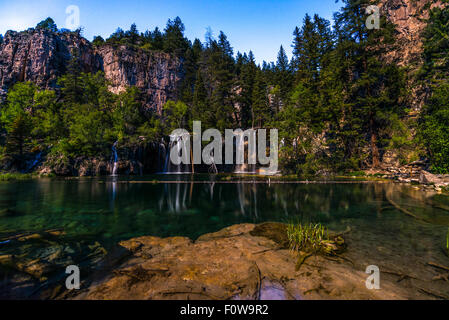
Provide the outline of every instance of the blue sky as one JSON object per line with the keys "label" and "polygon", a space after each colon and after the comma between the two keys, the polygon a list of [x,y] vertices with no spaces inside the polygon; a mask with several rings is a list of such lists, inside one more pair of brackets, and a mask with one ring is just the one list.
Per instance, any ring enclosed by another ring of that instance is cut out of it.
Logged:
{"label": "blue sky", "polygon": [[301,25],[305,14],[317,14],[331,20],[333,12],[337,11],[341,5],[333,0],[199,0],[173,0],[169,1],[159,0],[142,1],[136,0],[111,0],[107,1],[87,0],[0,0],[0,34],[4,34],[8,29],[20,31],[34,26],[40,21],[49,16],[55,20],[59,28],[65,27],[67,5],[77,5],[80,9],[80,24],[84,29],[84,36],[91,41],[94,35],[100,35],[106,38],[119,27],[128,30],[130,25],[135,22],[140,32],[159,26],[163,30],[168,19],[180,16],[186,27],[186,36],[190,39],[199,38],[202,42],[208,26],[217,36],[220,30],[224,31],[235,51],[247,52],[252,49],[258,62],[267,61],[275,61],[280,46],[282,44],[291,58],[292,33],[295,26]]}

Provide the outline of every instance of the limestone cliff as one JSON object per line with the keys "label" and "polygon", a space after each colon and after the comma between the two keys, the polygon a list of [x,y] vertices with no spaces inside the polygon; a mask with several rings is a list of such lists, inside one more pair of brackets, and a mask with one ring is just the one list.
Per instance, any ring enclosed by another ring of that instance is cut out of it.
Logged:
{"label": "limestone cliff", "polygon": [[105,73],[106,77],[111,83],[111,92],[118,93],[125,90],[129,86],[136,86],[141,89],[143,102],[147,108],[151,108],[160,113],[165,102],[169,99],[175,99],[177,86],[183,77],[182,63],[177,59],[170,56],[169,54],[161,52],[148,52],[138,49],[129,48],[125,46],[115,47],[108,45],[103,45],[96,51],[101,62],[100,64]]}
{"label": "limestone cliff", "polygon": [[8,31],[5,35],[4,40],[0,47],[0,95],[4,96],[9,88],[17,82],[22,81],[30,81],[43,88],[55,88],[57,78],[65,72],[65,66],[71,55],[72,49],[79,49],[83,71],[90,72],[98,68],[93,50],[89,42],[75,33],[53,33],[46,30],[40,30],[30,29],[23,32]]}
{"label": "limestone cliff", "polygon": [[127,86],[136,85],[142,92],[142,102],[148,108],[160,112],[166,101],[175,98],[177,85],[183,79],[182,62],[166,53],[158,52],[149,52],[138,49],[134,49],[123,46],[115,48],[109,45],[105,45],[98,48],[93,47],[90,42],[76,33],[65,32],[57,33],[41,30],[30,29],[23,32],[8,31],[5,35],[4,40],[0,47],[0,99],[5,97],[8,89],[18,81],[30,81],[43,88],[53,88],[57,87],[56,79],[65,72],[67,63],[71,56],[71,52],[75,48],[79,53],[83,72],[91,72],[104,71],[106,77],[111,83],[111,91],[117,93],[125,90]]}
{"label": "limestone cliff", "polygon": [[442,7],[443,5],[442,0],[381,0],[381,14],[385,14],[391,22],[396,25],[396,29],[398,33],[398,40],[399,50],[394,53],[402,65],[407,66],[415,67],[419,65],[421,61],[422,43],[421,33],[425,27],[429,14],[429,10],[436,7]]}

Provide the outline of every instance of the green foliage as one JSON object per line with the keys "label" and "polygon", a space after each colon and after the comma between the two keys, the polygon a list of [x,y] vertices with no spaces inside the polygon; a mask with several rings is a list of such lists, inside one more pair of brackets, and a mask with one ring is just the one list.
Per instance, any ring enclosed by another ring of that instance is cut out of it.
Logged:
{"label": "green foliage", "polygon": [[329,241],[329,237],[328,230],[320,224],[312,224],[306,225],[289,223],[287,227],[287,234],[289,241],[291,250],[295,251],[318,252],[323,249],[323,242]]}
{"label": "green foliage", "polygon": [[188,123],[188,106],[181,101],[175,102],[170,100],[163,106],[163,116],[165,121],[166,133],[168,135],[174,130],[180,128],[185,128]]}
{"label": "green foliage", "polygon": [[449,75],[449,61],[447,52],[449,47],[449,8],[442,9],[436,8],[431,11],[427,26],[423,34],[424,38],[424,51],[423,56],[424,60],[424,64],[419,75],[426,86],[430,89],[431,93],[424,110],[419,129],[419,136],[423,144],[426,148],[430,157],[432,166],[432,170],[438,173],[449,173],[449,81],[447,80]]}
{"label": "green foliage", "polygon": [[58,30],[57,27],[57,26],[52,18],[48,17],[47,19],[42,21],[37,24],[36,29],[43,29],[48,30],[52,32],[56,32]]}
{"label": "green foliage", "polygon": [[9,181],[24,180],[28,180],[33,178],[34,177],[32,174],[14,173],[0,173],[0,181]]}
{"label": "green foliage", "polygon": [[95,36],[92,42],[93,45],[96,46],[100,46],[105,43],[105,40],[100,36]]}

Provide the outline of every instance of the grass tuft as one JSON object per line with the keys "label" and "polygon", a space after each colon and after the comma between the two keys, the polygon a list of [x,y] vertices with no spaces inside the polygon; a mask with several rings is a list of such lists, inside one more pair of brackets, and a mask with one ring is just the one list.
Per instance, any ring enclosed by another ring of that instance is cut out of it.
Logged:
{"label": "grass tuft", "polygon": [[32,174],[14,173],[0,173],[0,181],[9,181],[24,180],[28,180],[33,178],[34,177]]}
{"label": "grass tuft", "polygon": [[330,255],[335,255],[343,250],[345,245],[344,240],[340,235],[330,235],[328,229],[320,224],[315,224],[303,225],[300,223],[289,223],[287,226],[287,236],[289,244],[289,248],[295,253],[298,254],[298,261],[296,265],[296,269],[297,271],[308,257],[315,254]]}

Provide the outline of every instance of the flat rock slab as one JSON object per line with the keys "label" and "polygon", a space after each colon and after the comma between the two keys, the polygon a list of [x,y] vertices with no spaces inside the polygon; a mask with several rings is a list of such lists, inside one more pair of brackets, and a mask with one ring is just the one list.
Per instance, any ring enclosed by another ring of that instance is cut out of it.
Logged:
{"label": "flat rock slab", "polygon": [[358,270],[349,262],[343,259],[312,256],[304,263],[299,271],[295,271],[296,257],[284,246],[282,236],[276,236],[272,232],[265,235],[260,230],[282,230],[286,226],[276,223],[269,223],[257,232],[252,232],[256,226],[252,224],[244,224],[232,226],[215,233],[203,235],[195,241],[183,237],[161,238],[148,236],[136,238],[121,242],[120,245],[131,252],[130,258],[116,268],[109,274],[101,279],[94,279],[91,286],[75,297],[75,299],[171,299],[237,299],[272,300],[287,299],[404,299],[408,296],[404,290],[393,283],[382,282],[382,290],[367,290],[365,283],[368,276],[363,270]]}

